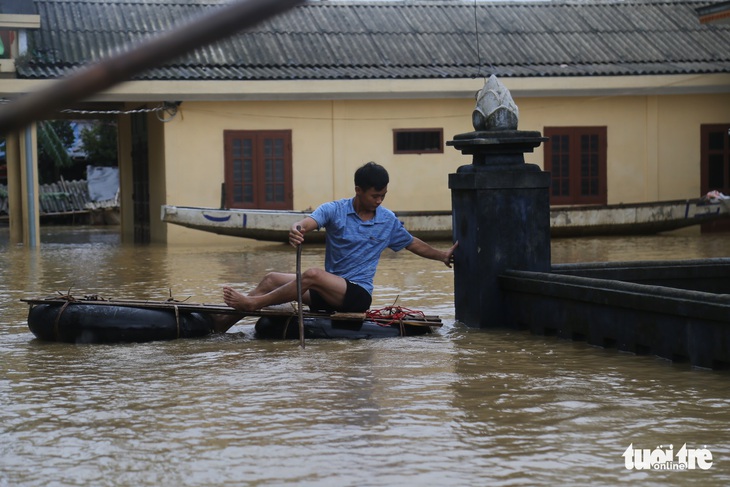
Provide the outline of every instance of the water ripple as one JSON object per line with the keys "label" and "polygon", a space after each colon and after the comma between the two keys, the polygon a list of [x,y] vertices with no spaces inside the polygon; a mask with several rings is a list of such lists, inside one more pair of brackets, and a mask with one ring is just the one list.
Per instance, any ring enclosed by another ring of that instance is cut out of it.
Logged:
{"label": "water ripple", "polygon": [[[697,371],[650,357],[638,357],[576,343],[516,332],[471,330],[454,323],[452,271],[402,253],[385,256],[377,277],[376,305],[401,304],[441,316],[446,325],[435,335],[392,340],[308,341],[304,351],[294,342],[253,340],[252,322],[241,322],[229,334],[201,339],[142,344],[83,346],[36,342],[26,327],[27,308],[19,298],[73,288],[110,297],[150,298],[187,297],[194,301],[219,302],[223,282],[246,288],[275,263],[294,261],[288,247],[254,244],[205,249],[122,246],[94,237],[73,244],[59,233],[38,254],[5,247],[0,255],[0,485],[45,486],[273,485],[370,486],[397,485],[450,486],[477,485],[614,485],[628,481],[643,485],[730,485],[727,372]],[[711,470],[683,472],[628,471],[621,454],[631,444],[645,449],[664,444],[707,445],[716,461]],[[633,244],[610,241],[603,247],[593,240],[582,243],[590,256],[611,256]],[[576,246],[557,242],[558,258],[580,258]],[[322,248],[308,247],[305,257],[309,266],[321,262]],[[671,240],[661,239],[662,256]]]}

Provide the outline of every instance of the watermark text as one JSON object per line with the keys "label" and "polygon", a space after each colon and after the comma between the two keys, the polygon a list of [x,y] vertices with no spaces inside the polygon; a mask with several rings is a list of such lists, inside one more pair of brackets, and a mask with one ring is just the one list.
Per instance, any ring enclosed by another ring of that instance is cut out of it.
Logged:
{"label": "watermark text", "polygon": [[706,447],[700,448],[687,448],[686,442],[676,453],[672,445],[660,445],[653,449],[643,448],[634,448],[632,442],[623,454],[626,469],[633,470],[693,470],[697,469],[706,470],[712,467],[713,463],[712,453]]}

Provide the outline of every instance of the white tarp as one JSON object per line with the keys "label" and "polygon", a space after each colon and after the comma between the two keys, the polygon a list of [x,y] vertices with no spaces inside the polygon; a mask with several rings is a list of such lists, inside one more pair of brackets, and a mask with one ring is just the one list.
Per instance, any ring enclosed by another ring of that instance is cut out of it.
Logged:
{"label": "white tarp", "polygon": [[119,171],[118,167],[91,166],[87,166],[87,182],[90,196],[90,200],[96,202],[101,201],[110,200],[115,198],[119,188]]}

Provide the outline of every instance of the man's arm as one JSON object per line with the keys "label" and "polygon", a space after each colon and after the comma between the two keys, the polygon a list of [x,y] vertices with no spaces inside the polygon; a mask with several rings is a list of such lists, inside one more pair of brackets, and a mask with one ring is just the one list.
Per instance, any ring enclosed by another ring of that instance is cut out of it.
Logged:
{"label": "man's arm", "polygon": [[317,229],[319,225],[313,218],[308,216],[303,219],[293,224],[290,229],[289,234],[289,243],[294,247],[296,247],[304,241],[304,234]]}
{"label": "man's arm", "polygon": [[418,238],[414,237],[413,241],[405,248],[408,250],[419,256],[430,259],[440,261],[449,267],[452,265],[454,252],[458,245],[458,241],[449,249],[445,251],[439,250],[426,243]]}

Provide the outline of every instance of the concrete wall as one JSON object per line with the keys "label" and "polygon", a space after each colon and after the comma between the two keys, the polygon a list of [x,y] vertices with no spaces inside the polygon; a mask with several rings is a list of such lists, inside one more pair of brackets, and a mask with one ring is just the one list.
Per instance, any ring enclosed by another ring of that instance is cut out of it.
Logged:
{"label": "concrete wall", "polygon": [[639,354],[649,354],[679,362],[689,362],[692,366],[726,370],[730,368],[730,300],[726,294],[730,265],[729,259],[707,259],[703,260],[646,263],[636,262],[610,263],[597,265],[554,266],[554,272],[505,271],[498,280],[513,318],[508,325],[514,328],[529,329],[532,333],[588,342],[593,345]]}

